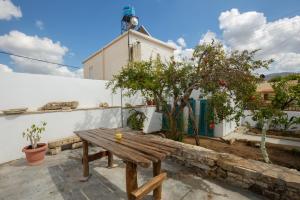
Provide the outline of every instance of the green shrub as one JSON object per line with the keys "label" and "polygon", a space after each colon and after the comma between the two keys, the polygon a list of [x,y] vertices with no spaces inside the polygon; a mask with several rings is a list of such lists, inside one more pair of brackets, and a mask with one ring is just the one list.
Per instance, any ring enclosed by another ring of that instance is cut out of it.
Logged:
{"label": "green shrub", "polygon": [[143,127],[143,123],[146,118],[145,114],[143,112],[135,110],[136,109],[131,109],[130,111],[129,109],[129,114],[130,114],[127,120],[127,124],[131,129],[136,130],[141,130]]}
{"label": "green shrub", "polygon": [[286,131],[291,128],[295,125],[300,124],[300,117],[293,116],[289,118],[287,114],[285,113],[283,113],[283,114],[273,119],[272,122],[271,126],[274,128],[278,128],[282,130],[282,131]]}

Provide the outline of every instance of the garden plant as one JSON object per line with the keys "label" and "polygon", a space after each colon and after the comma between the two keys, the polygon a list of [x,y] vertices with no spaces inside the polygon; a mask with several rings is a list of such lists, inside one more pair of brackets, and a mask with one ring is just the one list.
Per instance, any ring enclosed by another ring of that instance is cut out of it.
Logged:
{"label": "garden plant", "polygon": [[173,57],[168,61],[162,61],[159,56],[155,59],[151,59],[147,61],[130,62],[127,66],[124,66],[120,73],[114,76],[107,86],[112,88],[114,92],[117,88],[122,88],[126,90],[126,95],[130,96],[139,92],[147,99],[154,99],[157,112],[161,112],[168,116],[169,124],[170,128],[168,136],[173,139],[178,140],[182,137],[182,133],[177,130],[177,122],[181,112],[185,107],[189,107],[189,114],[193,122],[196,144],[199,145],[198,131],[195,122],[193,111],[189,103],[189,99],[193,91],[197,90],[201,91],[201,95],[209,99],[210,103],[213,108],[213,119],[208,119],[214,123],[224,120],[234,120],[238,121],[243,114],[245,108],[250,97],[256,91],[256,85],[261,79],[258,75],[253,73],[254,70],[267,67],[273,61],[269,60],[258,60],[254,58],[257,51],[226,51],[222,43],[212,42],[196,46],[192,58],[181,61],[176,61]]}

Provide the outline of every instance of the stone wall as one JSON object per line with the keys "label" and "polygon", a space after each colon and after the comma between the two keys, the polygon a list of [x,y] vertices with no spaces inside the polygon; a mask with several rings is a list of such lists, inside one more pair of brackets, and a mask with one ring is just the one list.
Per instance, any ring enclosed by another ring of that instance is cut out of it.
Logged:
{"label": "stone wall", "polygon": [[270,199],[294,199],[292,200],[300,199],[300,172],[296,170],[283,167],[280,166],[242,158],[231,154],[224,153],[220,153],[201,147],[159,138],[159,140],[163,140],[167,143],[173,144],[179,147],[177,153],[172,156],[175,160],[181,162],[187,166],[193,168],[198,173],[205,176],[213,177],[250,190],[254,192],[262,195]]}

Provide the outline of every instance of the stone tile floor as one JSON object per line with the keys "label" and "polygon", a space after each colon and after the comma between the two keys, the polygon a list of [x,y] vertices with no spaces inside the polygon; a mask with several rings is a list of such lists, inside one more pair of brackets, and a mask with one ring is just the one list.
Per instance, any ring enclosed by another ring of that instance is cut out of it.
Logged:
{"label": "stone tile floor", "polygon": [[[32,167],[26,165],[25,159],[20,159],[6,164],[0,165],[0,200],[82,200],[112,200],[127,199],[125,187],[125,166],[123,162],[116,158],[115,161],[118,167],[111,169],[106,168],[107,163],[107,159],[98,160],[90,163],[90,171],[92,175],[88,182],[79,182],[82,170],[81,163],[81,149],[64,151],[58,155],[52,156],[47,156],[45,161],[42,165]],[[163,199],[168,200],[202,200],[227,199],[234,200],[261,199],[263,198],[249,191],[220,182],[195,176],[191,170],[170,160],[165,160],[162,167],[167,173],[169,178],[163,183]],[[143,183],[152,176],[151,168],[147,169],[139,168],[138,179],[139,185]],[[93,153],[99,149],[94,148],[90,148]],[[149,194],[146,199],[152,199]]]}

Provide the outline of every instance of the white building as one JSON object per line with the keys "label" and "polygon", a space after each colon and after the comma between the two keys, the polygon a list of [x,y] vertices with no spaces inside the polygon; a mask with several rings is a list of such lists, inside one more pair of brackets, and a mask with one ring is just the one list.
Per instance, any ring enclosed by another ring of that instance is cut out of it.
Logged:
{"label": "white building", "polygon": [[93,54],[83,61],[84,69],[84,78],[89,79],[111,80],[114,74],[117,74],[121,69],[121,68],[127,64],[129,60],[136,61],[147,60],[152,57],[154,59],[158,54],[163,61],[170,59],[174,52],[175,48],[166,43],[159,40],[153,37],[152,38],[143,26],[138,31],[132,30],[127,31]]}

